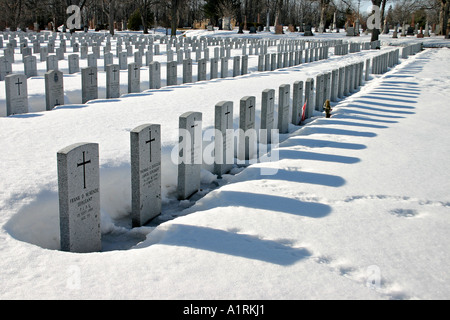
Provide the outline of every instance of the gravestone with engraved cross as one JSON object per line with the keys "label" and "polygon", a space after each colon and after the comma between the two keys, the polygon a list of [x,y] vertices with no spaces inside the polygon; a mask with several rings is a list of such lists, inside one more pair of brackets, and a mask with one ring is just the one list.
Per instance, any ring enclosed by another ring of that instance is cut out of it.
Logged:
{"label": "gravestone with engraved cross", "polygon": [[205,59],[200,59],[198,60],[197,81],[202,81],[206,80],[207,68],[207,60]]}
{"label": "gravestone with engraved cross", "polygon": [[120,96],[120,68],[118,64],[111,64],[106,66],[106,98],[108,99],[115,98],[119,98]]}
{"label": "gravestone with engraved cross", "polygon": [[160,63],[157,61],[152,61],[149,65],[149,89],[157,89],[161,88],[161,70]]}
{"label": "gravestone with engraved cross", "polygon": [[140,87],[140,69],[139,65],[135,62],[128,64],[128,93],[137,93],[141,92]]}
{"label": "gravestone with engraved cross", "polygon": [[60,105],[64,105],[64,95],[63,76],[63,72],[56,70],[51,70],[45,74],[45,86],[46,106],[46,110],[52,110],[56,106]]}
{"label": "gravestone with engraved cross", "polygon": [[133,227],[138,227],[142,226],[161,213],[162,204],[161,199],[161,129],[159,124],[144,124],[133,129],[130,134],[131,150],[131,175],[132,197],[132,223]]}
{"label": "gravestone with engraved cross", "polygon": [[98,97],[98,87],[97,72],[97,68],[95,67],[85,67],[87,68],[82,68],[81,72],[82,74],[82,103],[86,103],[87,101],[97,99]]}
{"label": "gravestone with engraved cross", "polygon": [[176,85],[177,85],[177,62],[175,61],[171,61],[167,63],[167,76],[166,80],[167,82],[167,86]]}
{"label": "gravestone with engraved cross", "polygon": [[198,191],[200,187],[200,178],[202,163],[202,113],[198,112],[186,112],[179,117],[179,150],[178,179],[177,191],[179,200],[184,200],[188,198]]}
{"label": "gravestone with engraved cross", "polygon": [[295,125],[300,125],[301,120],[302,118],[303,96],[303,81],[295,81],[293,85],[293,96],[292,117],[292,123]]}
{"label": "gravestone with engraved cross", "polygon": [[278,127],[279,133],[283,134],[289,132],[290,104],[290,85],[288,84],[284,84],[280,86],[279,87],[279,92],[278,115]]}
{"label": "gravestone with engraved cross", "polygon": [[257,136],[255,128],[255,110],[256,98],[253,96],[245,96],[240,101],[239,131],[238,157],[239,160],[251,160],[255,157],[257,149]]}
{"label": "gravestone with engraved cross", "polygon": [[307,119],[313,117],[314,109],[314,79],[312,78],[308,78],[305,82],[305,101],[306,105],[305,112],[305,119]]}
{"label": "gravestone with engraved cross", "polygon": [[262,93],[261,115],[260,136],[260,142],[264,144],[270,144],[272,139],[271,138],[271,130],[274,129],[274,115],[275,89],[265,89]]}
{"label": "gravestone with engraved cross", "polygon": [[0,80],[2,81],[6,79],[4,78],[8,75],[12,74],[12,64],[4,57],[0,57]]}
{"label": "gravestone with engraved cross", "polygon": [[233,118],[233,101],[222,101],[215,105],[215,149],[214,174],[217,174],[219,179],[224,174],[228,172],[232,169],[234,162],[234,141]]}
{"label": "gravestone with engraved cross", "polygon": [[47,71],[56,70],[58,70],[58,60],[56,55],[50,55],[48,56],[47,57]]}
{"label": "gravestone with engraved cross", "polygon": [[24,57],[24,68],[25,74],[28,78],[30,77],[37,76],[37,64],[36,57],[32,55],[31,55]]}
{"label": "gravestone with engraved cross", "polygon": [[77,54],[72,54],[68,55],[68,60],[69,74],[73,74],[76,73],[80,71],[79,62],[79,55]]}
{"label": "gravestone with engraved cross", "polygon": [[28,113],[28,102],[27,83],[27,79],[26,75],[22,74],[13,74],[5,76],[5,84],[6,102],[7,116],[11,115],[18,114]]}
{"label": "gravestone with engraved cross", "polygon": [[183,83],[191,83],[192,81],[192,59],[184,59],[183,62]]}
{"label": "gravestone with engraved cross", "polygon": [[99,166],[99,159],[98,144],[94,143],[77,143],[60,150],[57,154],[60,230],[60,236],[61,250],[80,253],[97,252],[101,250],[100,207]]}
{"label": "gravestone with engraved cross", "polygon": [[210,61],[210,79],[214,79],[218,77],[218,73],[219,59],[217,58],[211,58]]}

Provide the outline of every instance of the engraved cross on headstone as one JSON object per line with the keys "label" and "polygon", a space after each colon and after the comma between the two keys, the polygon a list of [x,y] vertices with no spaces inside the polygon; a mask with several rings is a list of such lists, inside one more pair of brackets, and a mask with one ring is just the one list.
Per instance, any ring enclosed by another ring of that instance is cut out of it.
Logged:
{"label": "engraved cross on headstone", "polygon": [[228,116],[232,113],[229,111],[229,106],[227,106],[227,112],[225,114],[227,117],[227,128],[229,128],[229,122],[230,116]]}
{"label": "engraved cross on headstone", "polygon": [[17,79],[17,82],[15,83],[18,87],[18,94],[20,97],[20,85],[24,83],[19,80],[21,79]]}
{"label": "engraved cross on headstone", "polygon": [[118,71],[119,70],[114,67],[112,69],[112,71],[114,76],[114,80],[116,80],[116,74]]}
{"label": "engraved cross on headstone", "polygon": [[88,74],[91,76],[91,84],[93,84],[93,75],[95,75],[95,73],[91,70],[92,71]]}
{"label": "engraved cross on headstone", "polygon": [[83,151],[83,162],[77,164],[77,167],[83,166],[83,175],[84,189],[86,189],[86,172],[85,168],[86,164],[90,164],[91,162],[91,160],[86,161],[85,158],[85,151]]}
{"label": "engraved cross on headstone", "polygon": [[151,143],[156,141],[156,140],[154,137],[152,140],[151,133],[151,129],[149,129],[149,140],[144,142],[147,144],[149,144],[149,149],[150,163],[152,160],[152,152]]}
{"label": "engraved cross on headstone", "polygon": [[255,106],[251,105],[247,108],[250,110],[249,115],[249,121],[252,121],[251,113],[251,109]]}

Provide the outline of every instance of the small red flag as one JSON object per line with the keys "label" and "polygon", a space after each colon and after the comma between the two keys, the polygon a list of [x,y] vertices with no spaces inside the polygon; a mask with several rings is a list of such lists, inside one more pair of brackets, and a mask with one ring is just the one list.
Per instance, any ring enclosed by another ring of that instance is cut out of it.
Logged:
{"label": "small red flag", "polygon": [[305,102],[302,108],[302,116],[301,121],[304,121],[306,118],[306,114],[305,109],[306,111],[307,100],[305,100]]}

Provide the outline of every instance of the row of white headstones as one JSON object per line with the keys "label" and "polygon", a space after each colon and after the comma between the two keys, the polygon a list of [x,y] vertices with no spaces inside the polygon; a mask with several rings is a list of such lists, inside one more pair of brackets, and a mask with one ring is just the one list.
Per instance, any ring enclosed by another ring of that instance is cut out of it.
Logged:
{"label": "row of white headstones", "polygon": [[[292,87],[292,108],[290,104],[291,98],[291,85],[286,84],[279,87],[278,122],[275,126],[274,112],[275,108],[275,88],[262,91],[261,116],[261,130],[259,134],[255,131],[255,108],[256,96],[244,96],[239,103],[239,129],[235,131],[233,127],[233,101],[224,101],[217,103],[215,107],[214,172],[219,178],[230,171],[238,160],[247,163],[277,160],[263,156],[262,152],[267,152],[269,146],[278,143],[278,134],[287,132],[288,122],[298,126],[306,119],[312,117],[314,110],[321,111],[323,99],[335,101],[352,93],[364,83],[364,62],[360,62],[316,76],[316,89],[314,93],[314,79],[308,78],[303,87],[303,81],[296,81]],[[99,164],[98,143],[79,143],[67,147],[57,152],[61,239],[61,250],[73,252],[88,252],[101,251]],[[157,124],[144,124],[130,131],[131,151],[132,207],[131,219],[133,227],[144,225],[161,213],[161,126]],[[182,114],[179,118],[180,142],[172,154],[172,160],[178,164],[178,199],[188,199],[200,189],[200,172],[204,159],[203,150],[202,113],[193,111]],[[379,55],[370,61],[366,59],[365,80],[369,79],[369,73],[383,73],[399,62],[399,48]],[[238,154],[236,160],[234,153],[234,138],[237,134],[238,141]],[[421,49],[417,46],[405,49],[407,53],[414,54]],[[275,174],[269,171],[261,174]]]}
{"label": "row of white headstones", "polygon": [[[328,58],[330,45],[355,47],[350,44],[343,44],[341,40],[318,42],[293,41],[289,42],[282,41],[278,44],[274,41],[256,41],[251,42],[251,48],[259,48],[258,71],[272,71],[280,68],[298,65],[303,62],[311,62]],[[134,54],[135,62],[127,64],[129,56],[133,56],[133,51],[121,52],[121,43],[117,48],[117,53],[119,64],[113,64],[114,59],[112,53],[105,51],[104,56],[104,69],[106,73],[106,98],[117,98],[121,95],[120,88],[120,70],[128,70],[128,93],[136,93],[141,92],[142,47],[138,42],[134,42],[139,49]],[[36,57],[32,55],[23,56],[25,74],[11,74],[11,56],[0,57],[0,78],[4,75],[6,91],[6,115],[28,113],[27,77],[37,76]],[[58,60],[64,59],[65,45],[59,47],[62,57],[53,55],[45,57],[47,64],[47,72],[45,76],[45,82],[46,110],[51,110],[56,106],[64,104],[64,96],[63,75],[58,69]],[[221,67],[220,77],[225,78],[229,76],[228,63],[230,56],[230,47],[242,48],[242,53],[246,53],[246,42],[213,39],[209,44],[216,45],[223,42],[224,46],[214,48],[215,57],[210,59],[210,80],[219,77],[219,58]],[[82,103],[98,98],[97,63],[99,52],[87,55],[88,67],[81,69],[82,97]],[[190,50],[186,50],[186,58],[183,60],[182,49],[177,50],[177,61],[173,61],[173,52],[168,48],[166,85],[176,85],[178,81],[177,72],[178,64],[183,64],[183,83],[193,82],[192,69],[193,61],[190,57]],[[207,80],[207,67],[209,51],[206,40],[202,39],[203,43],[192,40],[183,40],[184,44],[197,49],[197,81]],[[149,68],[149,89],[159,89],[161,85],[161,63],[153,60],[153,50],[148,50],[146,54],[146,64]],[[233,56],[233,77],[248,74],[248,55]],[[68,57],[69,75],[80,71],[78,54],[70,54]],[[277,53],[268,54],[267,50],[269,45],[277,45]],[[178,48],[180,44],[161,39],[161,43],[167,43],[169,48],[172,44]],[[364,48],[370,50],[370,46],[361,44],[358,49],[349,52],[356,52]],[[154,51],[159,53],[159,45],[154,45]],[[142,43],[150,43],[153,47],[153,38]],[[204,46],[204,59],[199,53]],[[15,45],[9,46],[11,38],[7,50],[13,49]],[[39,49],[42,61],[42,52],[45,47]],[[21,50],[28,49],[21,46]],[[110,51],[110,45],[106,48]]]}

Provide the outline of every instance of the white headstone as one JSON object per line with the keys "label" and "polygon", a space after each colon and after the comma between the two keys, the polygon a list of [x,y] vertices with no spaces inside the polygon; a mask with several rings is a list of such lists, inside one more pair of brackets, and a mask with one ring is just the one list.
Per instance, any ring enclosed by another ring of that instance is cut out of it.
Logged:
{"label": "white headstone", "polygon": [[290,105],[290,85],[288,84],[284,84],[279,87],[279,92],[278,115],[278,127],[279,133],[283,134],[289,132]]}
{"label": "white headstone", "polygon": [[214,173],[218,175],[218,178],[221,178],[223,174],[227,173],[232,169],[234,162],[234,141],[233,118],[233,102],[229,101],[222,101],[215,105],[215,130],[216,128],[215,137],[215,152]]}
{"label": "white headstone", "polygon": [[152,61],[149,65],[149,89],[157,89],[161,88],[161,70],[160,63],[157,61]]}
{"label": "white headstone", "polygon": [[59,204],[60,226],[60,234],[61,250],[65,251],[81,253],[101,251],[100,207],[99,172],[99,159],[98,144],[92,143],[78,143],[67,147],[57,152],[58,174]]}
{"label": "white headstone", "polygon": [[179,117],[180,140],[179,149],[180,162],[178,166],[178,199],[183,200],[188,198],[199,190],[200,186],[200,177],[202,162],[202,114],[198,112],[186,112]]}
{"label": "white headstone", "polygon": [[119,65],[115,64],[111,64],[106,66],[106,98],[108,99],[115,98],[119,98],[120,96],[120,70]]}
{"label": "white headstone", "polygon": [[7,116],[17,114],[21,114],[28,113],[28,102],[27,83],[27,79],[26,75],[22,74],[12,74],[6,76],[5,79],[6,106],[7,110]]}
{"label": "white headstone", "polygon": [[177,63],[176,61],[172,61],[167,63],[167,86],[176,85],[177,85]]}
{"label": "white headstone", "polygon": [[292,117],[292,123],[295,125],[300,125],[302,117],[303,97],[303,81],[295,81],[293,85],[293,96]]}
{"label": "white headstone", "polygon": [[159,124],[144,124],[132,130],[130,134],[131,148],[131,175],[132,197],[132,223],[133,227],[138,227],[142,226],[161,213],[162,204],[161,199],[161,129]]}
{"label": "white headstone", "polygon": [[60,105],[64,105],[64,95],[63,76],[63,72],[56,70],[50,70],[45,75],[45,82],[46,104],[46,110],[52,110],[56,106]]}
{"label": "white headstone", "polygon": [[82,74],[82,103],[86,103],[87,101],[97,99],[98,97],[98,89],[97,68],[95,67],[89,67],[85,68],[82,68],[81,72]]}
{"label": "white headstone", "polygon": [[255,125],[255,118],[256,98],[253,96],[245,96],[240,101],[239,133],[239,137],[238,160],[252,160],[256,157],[257,137]]}
{"label": "white headstone", "polygon": [[128,93],[137,93],[141,92],[140,85],[140,68],[138,64],[134,62],[135,63],[129,63],[128,66]]}
{"label": "white headstone", "polygon": [[275,89],[267,89],[262,92],[261,114],[260,137],[260,142],[264,144],[270,144],[272,140],[271,137],[271,132],[274,127],[274,119],[275,97]]}

